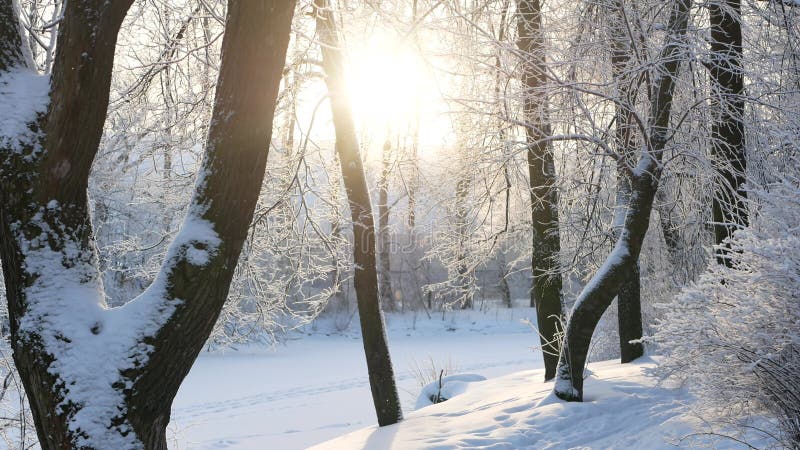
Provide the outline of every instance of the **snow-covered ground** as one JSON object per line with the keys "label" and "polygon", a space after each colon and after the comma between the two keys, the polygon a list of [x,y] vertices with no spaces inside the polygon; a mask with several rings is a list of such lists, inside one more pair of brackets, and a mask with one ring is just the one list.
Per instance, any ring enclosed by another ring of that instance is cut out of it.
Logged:
{"label": "snow-covered ground", "polygon": [[[273,349],[253,348],[202,354],[183,384],[173,406],[170,447],[176,449],[299,449],[313,447],[317,450],[454,449],[490,448],[495,449],[670,449],[697,446],[724,449],[749,447],[714,433],[737,435],[732,431],[705,426],[693,411],[694,400],[686,390],[661,386],[648,370],[657,364],[650,357],[626,366],[614,361],[590,364],[591,374],[585,383],[585,403],[565,403],[551,398],[552,383],[544,383],[541,356],[534,348],[539,339],[532,328],[521,320],[535,318],[533,308],[512,308],[486,311],[459,311],[427,318],[425,313],[388,315],[387,319],[388,337],[405,416],[402,423],[377,430],[356,318],[345,331],[336,331],[347,318],[330,319],[291,336],[290,340]],[[444,402],[413,411],[421,388],[419,372],[428,383],[444,368],[447,374],[470,374],[444,389],[457,395]],[[739,437],[759,449],[774,443],[753,428],[748,435]]]}
{"label": "snow-covered ground", "polygon": [[[485,381],[465,384],[465,392],[442,403],[427,406],[407,415],[403,422],[379,429],[371,426],[313,447],[313,450],[462,449],[670,449],[691,447],[726,449],[753,448],[737,439],[733,430],[717,430],[719,435],[695,432],[704,425],[691,411],[692,399],[683,389],[659,387],[647,372],[656,365],[652,359],[644,358],[635,363],[622,365],[615,360],[589,365],[596,374],[587,378],[585,403],[564,403],[551,395],[552,383],[542,381],[543,370],[523,371]],[[756,448],[765,448],[772,442],[763,435],[752,429],[743,439]]]}
{"label": "snow-covered ground", "polygon": [[[369,389],[365,362],[356,317],[345,332],[335,331],[337,321],[340,327],[344,318],[319,323],[305,334],[294,334],[288,342],[273,349],[247,349],[201,355],[179,391],[173,406],[170,447],[176,449],[300,449],[373,424],[376,420]],[[535,319],[535,311],[529,308],[449,312],[443,321],[441,313],[428,319],[424,312],[413,314],[392,314],[387,317],[388,338],[404,411],[410,414],[421,388],[416,372],[432,372],[431,365],[459,373],[466,372],[479,374],[489,378],[542,367],[541,355],[532,348],[539,343],[537,335],[522,319]]]}

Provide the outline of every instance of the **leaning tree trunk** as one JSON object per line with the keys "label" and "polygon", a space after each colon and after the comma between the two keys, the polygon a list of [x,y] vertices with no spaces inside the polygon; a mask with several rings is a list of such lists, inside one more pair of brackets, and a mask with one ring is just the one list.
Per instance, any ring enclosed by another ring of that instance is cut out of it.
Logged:
{"label": "leaning tree trunk", "polygon": [[654,83],[650,109],[646,147],[635,169],[631,169],[630,175],[632,190],[625,221],[614,249],[602,266],[586,286],[577,299],[567,326],[566,334],[560,355],[554,394],[560,398],[569,401],[583,401],[583,374],[592,335],[602,315],[619,292],[630,273],[634,270],[648,226],[654,197],[658,187],[662,155],[667,139],[672,100],[677,75],[685,50],[684,37],[686,33],[691,0],[676,0],[670,16],[665,45],[653,71],[659,75]]}
{"label": "leaning tree trunk", "polygon": [[517,10],[518,46],[522,54],[522,80],[525,91],[523,98],[523,113],[525,126],[531,202],[532,228],[533,233],[531,261],[532,265],[533,287],[531,293],[531,307],[535,305],[545,368],[545,381],[555,376],[558,359],[558,341],[557,336],[563,317],[561,298],[562,280],[559,264],[560,248],[560,236],[558,226],[558,195],[556,189],[556,176],[552,150],[546,139],[551,133],[545,98],[542,91],[545,81],[545,63],[544,42],[541,17],[541,6],[539,0],[517,0]]}
{"label": "leaning tree trunk", "polygon": [[[617,150],[617,185],[613,229],[616,238],[620,237],[632,189],[629,173],[634,161],[636,150],[636,136],[632,116],[635,107],[638,83],[625,73],[631,58],[630,39],[626,39],[625,14],[623,0],[614,0],[609,16],[612,47],[611,62],[618,100],[615,106],[615,142]],[[642,356],[644,352],[641,342],[630,343],[642,338],[640,271],[638,259],[617,294],[618,316],[618,324],[621,362],[626,363]]]}
{"label": "leaning tree trunk", "polygon": [[712,202],[715,242],[718,246],[716,255],[718,263],[730,266],[731,260],[727,255],[731,247],[726,241],[736,229],[746,226],[748,222],[748,215],[745,203],[746,194],[742,189],[746,180],[746,157],[745,153],[743,84],[741,9],[740,0],[721,0],[709,3],[709,15],[711,30],[711,52],[710,71],[712,98],[711,110],[713,115],[711,134],[711,157],[718,173]]}
{"label": "leaning tree trunk", "polygon": [[354,282],[371,390],[379,426],[391,425],[403,419],[381,315],[376,259],[375,255],[376,247],[374,219],[350,104],[346,95],[343,60],[333,14],[327,0],[315,0],[316,26],[320,37],[326,81],[329,93],[336,138],[336,150],[339,156],[343,178],[352,216],[354,239],[354,261],[355,267]]}
{"label": "leaning tree trunk", "polygon": [[[173,398],[212,329],[225,300],[262,183],[271,133],[271,127],[295,1],[230,0],[213,116],[196,190],[184,224],[173,242],[156,280],[144,293],[121,308],[109,309],[106,305],[91,225],[87,195],[88,176],[99,144],[106,115],[117,33],[132,1],[76,0],[68,2],[59,27],[59,42],[51,80],[49,101],[28,124],[28,131],[14,136],[0,136],[0,251],[7,290],[15,362],[31,404],[41,446],[46,449],[91,448],[166,449],[166,430]],[[19,28],[9,0],[0,1],[0,77],[26,71],[15,29]]]}

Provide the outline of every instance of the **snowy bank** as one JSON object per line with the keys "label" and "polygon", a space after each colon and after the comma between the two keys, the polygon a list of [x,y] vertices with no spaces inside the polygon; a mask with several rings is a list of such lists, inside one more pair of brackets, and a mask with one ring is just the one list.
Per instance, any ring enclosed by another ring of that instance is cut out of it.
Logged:
{"label": "snowy bank", "polygon": [[[620,365],[616,360],[589,365],[594,373],[586,381],[586,401],[582,403],[567,403],[556,400],[550,395],[552,384],[542,382],[543,370],[524,371],[482,382],[467,383],[462,394],[445,402],[429,406],[407,414],[404,422],[380,429],[369,427],[312,447],[316,450],[395,449],[453,449],[457,448],[526,449],[610,448],[627,449],[672,449],[699,444],[713,448],[749,448],[727,437],[696,434],[701,421],[692,414],[692,398],[685,390],[659,387],[655,378],[646,373],[656,365],[650,358],[637,363]],[[761,449],[771,443],[753,431],[753,435],[743,436],[749,443]]]}

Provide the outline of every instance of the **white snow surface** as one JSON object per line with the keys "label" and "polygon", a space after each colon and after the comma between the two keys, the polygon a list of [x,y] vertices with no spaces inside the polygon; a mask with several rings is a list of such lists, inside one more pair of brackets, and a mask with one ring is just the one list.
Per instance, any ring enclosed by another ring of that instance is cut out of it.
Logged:
{"label": "white snow surface", "polygon": [[10,148],[15,151],[21,150],[20,142],[30,143],[35,136],[29,131],[28,124],[35,120],[37,113],[45,112],[49,103],[49,77],[24,68],[17,68],[0,74],[0,148]]}
{"label": "white snow surface", "polygon": [[[459,311],[427,318],[423,314],[386,314],[388,338],[405,417],[399,424],[378,429],[368,384],[362,346],[357,331],[357,317],[352,319],[349,331],[334,332],[333,319],[309,328],[273,350],[247,348],[202,354],[180,389],[173,406],[169,445],[173,449],[301,449],[310,447],[317,450],[452,449],[490,448],[495,449],[674,449],[700,443],[718,449],[748,448],[724,437],[702,436],[680,440],[696,432],[703,422],[692,413],[693,397],[684,389],[662,387],[648,372],[657,362],[647,358],[624,366],[615,361],[593,364],[585,386],[585,403],[565,403],[550,395],[554,384],[544,382],[537,334],[520,319],[535,319],[535,311],[529,307],[486,311]],[[436,377],[441,367],[447,367],[454,396],[445,402],[416,409],[414,404],[422,389],[414,374],[416,367],[429,368],[431,359],[436,363]],[[771,443],[756,434],[745,439],[760,449]]]}
{"label": "white snow surface", "polygon": [[477,374],[457,374],[455,375],[445,376],[430,383],[422,388],[415,404],[415,409],[420,409],[434,404],[434,400],[438,400],[436,404],[450,399],[467,391],[468,384],[486,380],[486,378]]}
{"label": "white snow surface", "polygon": [[212,223],[202,218],[203,208],[197,205],[193,205],[184,220],[179,232],[175,237],[171,245],[166,258],[167,262],[174,261],[179,257],[181,252],[185,252],[186,260],[191,264],[198,266],[203,266],[209,263],[211,257],[213,257],[221,243],[220,239],[216,232]]}
{"label": "white snow surface", "polygon": [[[722,449],[749,448],[744,444],[725,437],[696,435],[695,430],[701,423],[691,412],[691,399],[684,389],[658,387],[654,378],[646,373],[657,364],[652,359],[644,358],[637,362],[623,365],[614,360],[590,365],[594,374],[586,380],[586,394],[584,403],[566,403],[552,396],[552,382],[542,382],[543,370],[523,371],[481,382],[468,383],[464,393],[444,402],[408,414],[402,423],[381,428],[371,426],[310,448],[315,450],[460,449],[664,449],[686,448],[690,444]],[[755,435],[746,437],[750,444],[760,448],[767,443]]]}
{"label": "white snow surface", "polygon": [[[63,251],[55,251],[45,244],[51,229],[38,215],[34,219],[43,231],[41,236],[28,240],[18,231],[18,238],[25,256],[25,270],[37,279],[27,290],[28,306],[20,324],[21,336],[38,336],[47,352],[54,357],[47,371],[57,375],[64,384],[60,390],[65,408],[70,403],[83,406],[68,418],[68,426],[75,432],[80,432],[76,445],[94,448],[137,449],[141,447],[126,421],[112,428],[112,420],[125,415],[124,395],[114,384],[130,381],[123,379],[121,372],[145,363],[152,350],[151,346],[142,343],[145,337],[154,336],[169,319],[182,299],[167,298],[167,276],[181,252],[187,252],[187,258],[191,264],[205,264],[209,254],[215,252],[219,241],[212,224],[194,215],[191,210],[170,249],[164,267],[152,284],[139,296],[119,308],[108,308],[99,274],[94,266],[78,256],[82,253],[73,242],[65,242]],[[50,201],[47,209],[59,208],[58,202]],[[65,259],[73,260],[74,265],[66,268],[63,263]]]}
{"label": "white snow surface", "polygon": [[[299,332],[291,334],[289,340],[273,349],[250,347],[201,354],[180,389],[173,405],[169,444],[171,449],[301,449],[375,423],[376,419],[368,382],[365,359],[359,333],[357,315],[323,319]],[[535,320],[535,309],[523,307],[485,311],[456,311],[427,318],[424,312],[386,315],[387,335],[403,411],[407,414],[413,411],[422,385],[415,374],[418,368],[428,372],[433,361],[437,369],[446,368],[445,374],[473,373],[489,378],[524,370],[542,367],[541,354],[532,347],[538,344],[538,335],[523,319]],[[337,331],[348,324],[348,330]],[[434,380],[433,375],[424,384]]]}

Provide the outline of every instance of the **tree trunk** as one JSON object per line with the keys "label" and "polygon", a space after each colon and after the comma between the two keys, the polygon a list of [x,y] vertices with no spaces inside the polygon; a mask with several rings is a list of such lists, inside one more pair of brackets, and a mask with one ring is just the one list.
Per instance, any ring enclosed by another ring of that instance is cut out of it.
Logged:
{"label": "tree trunk", "polygon": [[[131,1],[78,0],[68,2],[59,29],[59,41],[51,80],[49,109],[30,125],[30,135],[16,137],[24,151],[15,151],[15,143],[3,140],[0,211],[2,257],[11,321],[14,358],[32,407],[41,446],[46,449],[89,448],[133,448],[166,449],[166,428],[174,395],[205,342],[223,305],[261,186],[265,168],[275,103],[289,35],[295,1],[230,0],[216,100],[204,159],[195,194],[183,227],[172,244],[156,281],[144,293],[121,308],[107,309],[99,271],[87,200],[88,175],[99,144],[107,109],[116,38]],[[0,2],[0,46],[11,49],[18,44],[7,30],[16,27],[16,17],[7,13],[10,1]],[[23,64],[19,52],[0,52],[0,73]]]}
{"label": "tree trunk", "polygon": [[724,242],[735,230],[748,225],[748,215],[745,203],[746,194],[742,189],[746,179],[746,157],[745,153],[743,84],[741,10],[740,0],[722,0],[709,3],[708,7],[711,30],[711,55],[710,72],[712,96],[711,110],[714,115],[711,132],[711,155],[718,174],[712,205],[715,241],[718,246],[716,253],[718,263],[730,266],[731,261],[727,254],[730,250],[730,245]]}
{"label": "tree trunk", "polygon": [[522,79],[524,89],[523,112],[528,149],[527,154],[530,189],[533,237],[532,244],[532,265],[533,287],[531,293],[531,305],[537,308],[537,320],[545,367],[545,381],[555,376],[558,359],[558,341],[556,337],[564,317],[561,302],[562,279],[559,266],[560,246],[560,236],[558,226],[558,196],[556,188],[556,176],[552,151],[545,139],[551,134],[547,108],[547,102],[542,91],[545,81],[545,63],[544,42],[541,21],[541,6],[539,0],[517,0],[517,10],[518,46],[523,54]]}
{"label": "tree trunk", "polygon": [[663,150],[666,144],[675,82],[685,50],[683,39],[687,29],[691,0],[676,0],[670,16],[665,45],[653,71],[659,75],[654,83],[648,127],[647,145],[636,167],[630,174],[632,191],[623,227],[614,249],[603,265],[584,288],[575,303],[567,328],[559,360],[554,394],[563,400],[572,401],[583,401],[583,374],[592,335],[602,315],[623,286],[630,273],[635,270],[642,244],[647,231],[654,197],[658,187]]}
{"label": "tree trunk", "polygon": [[387,134],[386,139],[382,148],[381,171],[378,183],[378,234],[379,238],[378,247],[379,254],[378,258],[379,266],[379,283],[380,295],[383,304],[389,311],[395,311],[398,309],[392,285],[391,270],[391,239],[389,227],[389,206],[388,202],[389,188],[389,178],[391,171],[391,132],[387,130]]}
{"label": "tree trunk", "polygon": [[[503,79],[502,62],[502,49],[498,49],[495,58],[495,68],[494,99],[497,104],[498,131],[502,153],[502,167],[504,182],[504,221],[503,234],[509,231],[511,207],[511,193],[512,183],[509,165],[513,158],[506,132],[506,125],[508,121],[508,106],[502,90]],[[508,281],[510,272],[506,258],[507,246],[498,251],[499,287],[503,304],[509,308],[513,307],[511,292]],[[510,0],[504,0],[501,9],[501,13],[498,28],[497,42],[505,45],[507,21],[507,14],[510,4]]]}
{"label": "tree trunk", "polygon": [[322,45],[323,63],[330,100],[336,137],[336,150],[339,155],[343,178],[352,216],[354,239],[354,261],[355,267],[354,282],[371,390],[379,426],[391,425],[403,419],[381,315],[375,252],[376,248],[374,219],[350,104],[346,95],[343,60],[333,14],[327,0],[315,0],[316,24]]}
{"label": "tree trunk", "polygon": [[[624,278],[617,294],[618,324],[621,363],[628,363],[644,355],[643,345],[639,342],[631,343],[632,340],[642,339],[641,294],[640,285],[641,281],[638,257],[630,271]],[[619,239],[631,196],[631,183],[627,174],[618,172],[617,182],[616,207],[615,215],[620,218],[618,223],[619,227],[615,222],[614,233],[615,237]]]}
{"label": "tree trunk", "polygon": [[456,232],[458,240],[458,246],[456,258],[457,281],[458,287],[457,293],[460,303],[461,309],[472,309],[474,302],[473,287],[471,281],[473,275],[471,270],[467,264],[467,245],[469,228],[468,219],[468,210],[467,199],[469,192],[471,182],[468,174],[464,174],[462,178],[456,183],[456,212],[455,216],[456,224]]}
{"label": "tree trunk", "polygon": [[513,306],[510,287],[508,281],[510,273],[504,253],[500,253],[498,257],[498,286],[501,296],[502,303],[505,307],[512,308]]}
{"label": "tree trunk", "polygon": [[[673,215],[671,206],[677,202],[679,198],[670,198],[669,192],[666,184],[663,179],[656,196],[656,203],[655,207],[659,215],[659,222],[666,247],[672,261],[673,266],[677,266],[681,264],[681,260],[684,256],[685,250],[684,240],[681,235],[679,229],[679,219]],[[685,279],[688,279],[688,273]]]}
{"label": "tree trunk", "polygon": [[407,189],[408,201],[407,225],[411,236],[414,236],[416,224],[416,213],[417,193],[419,185],[419,131],[420,125],[419,112],[415,112],[415,121],[413,126],[412,135],[411,149],[409,161],[411,166]]}
{"label": "tree trunk", "polygon": [[[629,174],[636,154],[636,136],[632,116],[636,102],[637,84],[626,75],[626,69],[631,57],[631,51],[624,24],[624,3],[620,0],[615,0],[610,14],[612,50],[611,58],[612,72],[617,90],[618,101],[615,106],[615,142],[618,156],[617,165],[617,185],[615,214],[613,226],[615,237],[619,239],[631,193],[631,181]],[[642,335],[640,276],[638,260],[617,294],[618,314],[618,323],[621,363],[627,363],[643,355],[644,350],[642,343],[633,343],[629,341],[641,339]]]}

